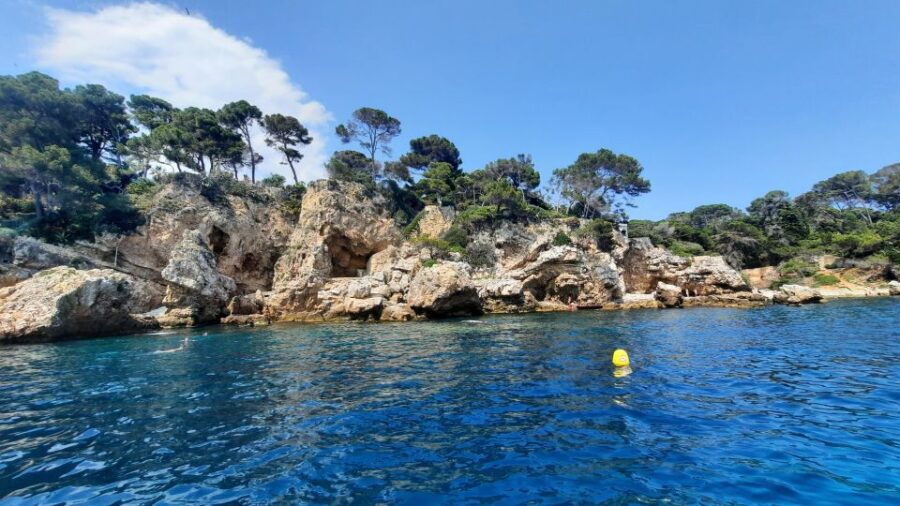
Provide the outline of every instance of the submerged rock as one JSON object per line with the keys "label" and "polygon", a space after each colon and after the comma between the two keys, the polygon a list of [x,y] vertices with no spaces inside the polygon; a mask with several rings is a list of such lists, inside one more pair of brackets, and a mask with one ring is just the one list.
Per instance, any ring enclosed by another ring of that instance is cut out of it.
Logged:
{"label": "submerged rock", "polygon": [[70,267],[54,267],[40,272],[32,277],[13,286],[0,290],[0,342],[40,341],[79,336],[97,336],[111,333],[131,331],[156,326],[155,319],[140,315],[159,306],[162,298],[162,287],[107,269],[78,270]]}

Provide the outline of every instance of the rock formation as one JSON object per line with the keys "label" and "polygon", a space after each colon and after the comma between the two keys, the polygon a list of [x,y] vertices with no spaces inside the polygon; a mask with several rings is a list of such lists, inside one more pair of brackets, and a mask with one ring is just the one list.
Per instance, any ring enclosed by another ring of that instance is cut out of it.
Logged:
{"label": "rock formation", "polygon": [[[720,256],[679,257],[643,238],[627,239],[616,231],[602,249],[595,238],[576,233],[583,222],[573,218],[527,223],[501,222],[470,231],[470,243],[479,245],[482,257],[478,262],[462,254],[436,250],[426,242],[404,238],[380,195],[357,184],[326,180],[310,183],[297,215],[283,211],[261,197],[208,196],[190,184],[170,183],[154,196],[146,224],[130,235],[100,237],[94,242],[61,247],[24,237],[0,236],[0,332],[0,341],[41,340],[127,331],[152,326],[186,326],[218,321],[231,324],[262,325],[280,321],[320,321],[343,320],[401,321],[475,314],[586,309],[662,308],[704,306],[749,307],[773,303],[797,304],[822,300],[825,291],[787,284],[777,291],[770,290],[774,268],[745,271],[747,281]],[[452,209],[428,205],[418,218],[412,236],[441,238],[454,220]],[[900,282],[874,290],[873,294],[900,294]],[[553,239],[562,233],[572,237],[572,244],[559,245]]]}
{"label": "rock formation", "polygon": [[60,266],[41,271],[32,277],[13,286],[0,289],[0,342],[44,341],[84,335],[92,336],[120,332],[126,332],[154,326],[155,321],[140,315],[160,305],[162,297],[162,287],[148,282],[136,280],[127,275],[107,269],[78,270],[74,268]]}

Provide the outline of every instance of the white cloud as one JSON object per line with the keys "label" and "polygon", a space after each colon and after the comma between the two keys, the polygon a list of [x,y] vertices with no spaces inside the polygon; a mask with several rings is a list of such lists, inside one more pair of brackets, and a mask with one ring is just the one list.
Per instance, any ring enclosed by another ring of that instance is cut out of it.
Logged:
{"label": "white cloud", "polygon": [[[237,38],[211,25],[207,20],[155,3],[135,3],[127,5],[106,7],[93,12],[47,9],[50,34],[39,41],[36,53],[39,65],[58,73],[65,80],[79,82],[100,82],[115,90],[124,86],[166,99],[179,107],[196,106],[216,109],[227,102],[244,99],[258,106],[266,113],[277,112],[296,116],[310,131],[315,141],[304,148],[298,176],[306,180],[324,177],[325,141],[322,132],[332,117],[323,105],[310,99],[290,78],[279,63],[247,39]],[[290,179],[289,169],[281,164],[277,153],[263,146],[261,133],[257,142],[265,158],[261,172],[278,172]]]}

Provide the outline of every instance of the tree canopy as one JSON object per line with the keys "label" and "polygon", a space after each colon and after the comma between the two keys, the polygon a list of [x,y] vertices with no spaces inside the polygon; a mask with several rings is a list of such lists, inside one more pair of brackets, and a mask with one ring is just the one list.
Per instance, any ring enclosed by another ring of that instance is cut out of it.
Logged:
{"label": "tree canopy", "polygon": [[337,126],[335,132],[344,144],[356,140],[367,153],[370,160],[375,163],[376,155],[379,151],[387,156],[391,154],[389,144],[395,137],[401,133],[400,121],[379,109],[364,107],[353,112],[351,120]]}
{"label": "tree canopy", "polygon": [[569,203],[570,209],[576,206],[581,209],[581,217],[592,217],[612,212],[624,213],[623,207],[629,205],[629,197],[636,197],[650,191],[650,182],[641,176],[643,168],[639,162],[631,156],[616,153],[604,147],[596,152],[580,154],[574,163],[564,168],[553,170],[553,181],[562,197]]}

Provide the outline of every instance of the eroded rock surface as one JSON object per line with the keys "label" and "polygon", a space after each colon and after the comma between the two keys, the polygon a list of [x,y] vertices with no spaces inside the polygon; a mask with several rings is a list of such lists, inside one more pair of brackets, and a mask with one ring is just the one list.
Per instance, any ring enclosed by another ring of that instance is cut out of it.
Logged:
{"label": "eroded rock surface", "polygon": [[92,336],[131,331],[157,325],[153,319],[138,316],[159,306],[162,298],[162,287],[107,269],[78,270],[70,267],[55,267],[40,272],[32,277],[13,286],[0,290],[0,340],[7,342],[42,341],[83,335]]}

